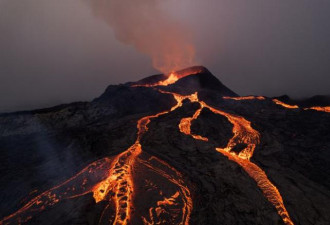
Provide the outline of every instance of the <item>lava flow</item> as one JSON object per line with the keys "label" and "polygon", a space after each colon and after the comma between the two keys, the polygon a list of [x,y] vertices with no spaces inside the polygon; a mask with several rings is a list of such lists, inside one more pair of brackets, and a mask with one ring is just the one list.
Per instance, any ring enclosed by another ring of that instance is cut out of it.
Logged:
{"label": "lava flow", "polygon": [[[252,96],[234,97],[226,96],[222,98],[225,99],[227,99],[239,101],[250,100],[266,100],[266,98],[262,96]],[[303,109],[305,110],[313,110],[317,111],[330,113],[330,106],[312,106],[314,107],[309,107]],[[283,102],[277,99],[273,99],[272,101],[276,104],[281,106],[285,108],[292,109],[297,109],[300,107],[297,105],[291,105]]]}
{"label": "lava flow", "polygon": [[225,99],[229,99],[238,101],[243,100],[265,100],[265,97],[261,96],[250,96],[236,97],[232,97],[226,96],[222,98]]}
{"label": "lava flow", "polygon": [[[115,216],[106,219],[107,224],[128,224],[131,219],[131,210],[134,208],[133,203],[134,186],[132,169],[142,151],[142,147],[140,143],[141,138],[148,130],[148,125],[152,119],[168,113],[182,106],[182,100],[187,99],[194,101],[197,99],[197,95],[183,96],[172,94],[178,103],[169,110],[141,118],[137,123],[138,132],[136,142],[124,152],[113,158],[105,158],[92,163],[76,175],[60,185],[56,186],[34,198],[16,212],[4,218],[0,222],[1,225],[8,224],[21,224],[26,222],[34,216],[47,208],[56,204],[65,199],[70,199],[92,193],[96,203],[103,201],[109,201],[103,212],[100,221],[103,225],[106,210],[112,206],[115,208]],[[171,183],[177,186],[179,191],[174,193],[176,198],[180,197],[182,204],[181,210],[182,218],[178,224],[183,224],[188,225],[190,216],[192,209],[192,201],[189,190],[184,184],[182,178],[176,170],[164,162],[157,159],[158,165],[147,163],[149,162],[139,160],[139,163],[143,163],[147,168],[151,169],[167,179]],[[166,165],[175,174],[171,176],[162,170],[156,167],[160,165]],[[149,224],[145,217],[141,216],[146,224]],[[152,215],[152,221],[156,219]],[[158,212],[159,217],[162,214]],[[177,193],[181,193],[179,197]]]}
{"label": "lava flow", "polygon": [[[234,135],[230,140],[225,148],[216,148],[216,150],[238,164],[248,173],[250,177],[254,179],[266,198],[276,209],[285,224],[290,225],[294,225],[284,205],[282,197],[279,191],[271,182],[263,170],[254,163],[250,162],[250,158],[252,157],[257,144],[259,144],[260,138],[259,132],[253,129],[250,122],[242,117],[230,114],[212,107],[203,102],[198,99],[198,93],[188,96],[183,96],[176,93],[161,91],[162,93],[171,94],[177,101],[181,99],[180,105],[181,107],[183,99],[188,99],[192,102],[198,102],[201,106],[196,111],[192,117],[184,118],[180,121],[179,128],[182,133],[189,135],[198,140],[208,141],[208,138],[191,133],[191,122],[198,118],[203,108],[207,108],[216,114],[224,116],[233,124],[233,131]],[[259,97],[250,96],[244,97],[231,98],[235,100],[249,100],[253,99],[264,100],[265,98],[261,96]],[[246,144],[245,148],[237,154],[232,150],[236,145],[241,143]],[[275,101],[275,103],[282,105],[280,101]],[[159,83],[158,86],[162,86]]]}
{"label": "lava flow", "polygon": [[[330,106],[314,106],[312,107],[304,108],[304,110],[313,110],[323,112],[330,113]],[[280,101],[276,99],[273,99],[273,103],[274,102],[277,104],[282,106],[283,107],[291,109],[296,109],[300,107],[297,105],[290,105]]]}
{"label": "lava flow", "polygon": [[282,105],[280,106],[291,109],[296,109],[300,107],[297,105],[290,105],[283,102],[277,99],[273,99],[273,102],[278,105]]}
{"label": "lava flow", "polygon": [[[192,117],[182,119],[179,125],[180,130],[184,133],[191,136],[196,139],[200,140],[207,141],[208,139],[195,134],[191,134],[190,126],[192,121],[198,118],[202,109],[207,108],[216,114],[224,116],[233,124],[233,130],[234,136],[230,140],[225,148],[216,148],[216,150],[226,156],[231,160],[238,164],[248,173],[250,177],[254,179],[268,201],[274,205],[282,219],[284,223],[288,225],[292,225],[293,223],[284,205],[283,200],[278,190],[269,180],[267,176],[263,170],[255,164],[250,161],[256,146],[259,142],[260,136],[259,132],[255,130],[251,127],[251,123],[242,117],[230,114],[220,110],[214,108],[208,105],[202,101],[197,101],[200,103],[200,107],[195,113]],[[247,146],[241,151],[237,154],[231,150],[239,143],[243,143]]]}
{"label": "lava flow", "polygon": [[314,110],[324,112],[330,113],[330,106],[320,107],[322,106],[315,106],[313,107],[303,109],[306,110]]}
{"label": "lava flow", "polygon": [[[206,137],[191,133],[191,123],[198,118],[203,109],[207,108],[214,113],[226,117],[233,126],[233,135],[225,148],[216,148],[216,150],[241,166],[250,177],[254,179],[266,198],[275,207],[285,224],[289,225],[293,224],[285,207],[281,196],[277,188],[271,183],[262,169],[250,161],[256,147],[259,143],[260,133],[251,127],[251,122],[242,117],[211,107],[203,101],[199,100],[197,92],[193,94],[185,96],[175,93],[155,89],[161,93],[171,95],[176,100],[176,104],[169,110],[141,118],[137,123],[137,138],[134,144],[119,155],[109,158],[104,158],[89,165],[76,175],[63,183],[41,194],[34,198],[16,212],[1,220],[0,224],[20,224],[30,220],[33,216],[65,199],[70,199],[92,193],[96,203],[103,201],[108,203],[101,215],[99,223],[116,224],[142,223],[147,224],[181,224],[188,225],[193,204],[190,192],[181,174],[164,161],[144,153],[140,141],[143,136],[148,130],[148,126],[151,120],[171,112],[182,106],[184,100],[199,103],[200,107],[196,111],[192,117],[181,119],[179,126],[181,132],[201,141],[209,141]],[[133,85],[132,87],[142,86],[146,87],[165,86],[172,84],[184,77],[201,72],[199,70],[173,73],[165,80],[154,83]],[[236,100],[248,100],[253,99],[264,100],[264,97],[249,96],[245,97],[229,98]],[[232,151],[237,144],[246,144],[245,148],[238,153]],[[143,204],[148,201],[148,212],[143,211]],[[111,207],[116,213],[107,213]],[[162,188],[165,184],[169,188]],[[144,192],[146,186],[148,191]],[[146,194],[149,198],[143,197]]]}

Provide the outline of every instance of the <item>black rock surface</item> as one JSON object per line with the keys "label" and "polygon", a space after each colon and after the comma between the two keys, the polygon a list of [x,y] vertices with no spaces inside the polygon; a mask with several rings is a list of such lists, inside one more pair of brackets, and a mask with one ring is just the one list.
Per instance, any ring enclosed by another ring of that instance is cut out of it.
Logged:
{"label": "black rock surface", "polygon": [[[132,87],[131,85],[153,83],[165,79],[165,75],[155,75],[137,82],[120,85],[110,85],[102,95],[91,102],[75,103],[44,109],[24,112],[8,113],[0,115],[0,201],[0,219],[18,210],[30,199],[73,176],[90,163],[106,156],[113,156],[124,151],[135,142],[137,129],[136,124],[141,117],[170,109],[176,103],[171,95],[159,93],[155,88],[141,87]],[[229,99],[223,100],[222,96],[238,96],[225,86],[204,67],[198,67],[202,72],[180,79],[177,83],[159,89],[185,94],[199,93],[199,98],[215,107],[243,117],[252,122],[252,127],[261,133],[261,142],[257,147],[251,160],[263,169],[282,195],[285,205],[294,223],[305,225],[327,225],[330,220],[330,145],[330,113],[299,109],[287,109],[273,103],[271,99],[239,101]],[[180,132],[178,126],[181,119],[192,116],[199,104],[185,101],[182,107],[172,112],[151,120],[148,131],[142,138],[141,142],[144,151],[165,161],[183,174],[191,190],[194,204],[190,224],[283,224],[273,205],[268,202],[254,180],[238,165],[216,151],[214,147],[224,147],[232,136],[232,124],[224,117],[203,109],[199,118],[192,123],[192,132],[209,138],[209,142],[197,140]],[[97,224],[104,202],[95,203],[91,194],[71,200],[62,201],[26,223],[30,224]]]}

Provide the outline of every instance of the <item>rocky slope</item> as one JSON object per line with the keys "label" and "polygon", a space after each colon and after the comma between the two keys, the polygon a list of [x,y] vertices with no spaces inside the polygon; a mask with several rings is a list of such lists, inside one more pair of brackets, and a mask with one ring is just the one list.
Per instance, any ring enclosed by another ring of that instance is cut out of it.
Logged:
{"label": "rocky slope", "polygon": [[[260,133],[260,140],[250,161],[260,167],[267,175],[271,183],[277,188],[283,199],[284,204],[294,224],[312,224],[327,225],[330,220],[330,208],[327,204],[330,200],[330,114],[313,110],[289,109],[274,103],[271,98],[244,100],[233,99],[238,95],[225,86],[204,67],[194,67],[177,73],[186,75],[171,84],[159,86],[152,85],[167,78],[162,75],[155,75],[137,82],[132,82],[120,85],[110,85],[102,95],[91,102],[74,103],[41,110],[4,114],[0,115],[0,185],[0,218],[4,218],[20,209],[47,190],[65,181],[93,162],[107,157],[112,159],[130,148],[139,138],[137,124],[141,118],[171,109],[177,101],[167,92],[189,95],[198,92],[198,99],[217,109],[242,117],[251,122],[251,127]],[[182,118],[192,117],[199,107],[199,103],[187,99],[182,101],[182,106],[174,110],[150,119],[147,130],[141,137],[142,152],[131,166],[134,184],[133,203],[129,206],[131,215],[127,223],[136,224],[157,223],[156,216],[159,224],[180,224],[179,219],[184,213],[182,205],[190,205],[185,201],[191,198],[192,202],[191,213],[188,206],[185,213],[190,217],[183,220],[185,224],[280,224],[285,223],[272,203],[268,200],[258,184],[241,166],[214,149],[224,148],[233,136],[233,125],[225,116],[213,113],[209,108],[203,108],[197,118],[191,122],[191,133],[206,137],[208,141],[196,139],[180,131],[179,126]],[[111,201],[113,194],[109,192],[109,199],[96,202],[91,191],[73,198],[64,198],[49,206],[25,220],[23,224],[108,224],[104,221],[115,221],[111,216],[116,213],[112,203],[107,206],[107,201]],[[246,147],[246,143],[239,143],[230,151],[238,153]],[[164,204],[162,214],[152,204]],[[2,220],[3,224],[16,224],[18,220]],[[164,200],[157,195],[161,192],[161,196],[167,196]],[[190,196],[186,199],[181,196],[186,194]],[[176,191],[182,198],[176,198]],[[147,214],[154,210],[154,216]],[[233,97],[224,99],[223,95]],[[152,162],[152,156],[158,159]],[[182,209],[182,214],[176,213]]]}

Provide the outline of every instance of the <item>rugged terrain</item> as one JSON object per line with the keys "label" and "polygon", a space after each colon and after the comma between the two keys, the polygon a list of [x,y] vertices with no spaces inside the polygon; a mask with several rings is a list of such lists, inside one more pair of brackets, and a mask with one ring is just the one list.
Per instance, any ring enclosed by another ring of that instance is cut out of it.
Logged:
{"label": "rugged terrain", "polygon": [[272,98],[251,96],[242,98],[225,86],[204,67],[194,67],[172,74],[173,78],[162,75],[155,75],[137,82],[109,86],[102,95],[91,102],[80,102],[39,110],[2,114],[0,118],[0,185],[0,224],[212,224],[278,224],[327,225],[330,220],[330,160],[330,112],[312,109],[313,106],[327,106],[327,97],[320,100],[293,101],[283,95],[278,103]]}

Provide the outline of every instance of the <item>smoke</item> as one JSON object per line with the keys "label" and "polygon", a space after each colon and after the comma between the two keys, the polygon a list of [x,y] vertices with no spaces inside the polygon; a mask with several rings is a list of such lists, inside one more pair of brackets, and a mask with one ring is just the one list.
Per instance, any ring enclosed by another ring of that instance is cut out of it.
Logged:
{"label": "smoke", "polygon": [[117,39],[123,43],[133,46],[140,52],[145,54],[151,57],[154,68],[166,74],[170,72],[194,65],[195,63],[195,49],[191,39],[192,35],[188,28],[176,21],[167,13],[161,9],[160,0],[89,0],[90,5],[95,15],[105,21],[113,30]]}

